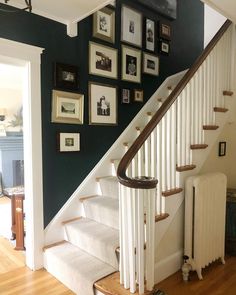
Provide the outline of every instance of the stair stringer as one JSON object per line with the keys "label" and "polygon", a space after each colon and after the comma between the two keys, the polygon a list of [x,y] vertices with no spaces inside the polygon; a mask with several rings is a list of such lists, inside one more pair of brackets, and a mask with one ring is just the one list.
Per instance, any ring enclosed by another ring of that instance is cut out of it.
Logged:
{"label": "stair stringer", "polygon": [[132,143],[135,139],[136,135],[134,131],[136,126],[144,126],[148,123],[144,114],[158,110],[158,105],[157,98],[161,97],[164,98],[168,97],[167,91],[167,87],[171,85],[176,85],[187,71],[183,71],[167,78],[138,113],[119,137],[84,180],[78,187],[68,200],[44,230],[44,237],[45,245],[54,243],[64,239],[64,232],[61,225],[62,221],[74,218],[80,215],[83,215],[83,209],[81,203],[77,201],[81,197],[91,195],[100,194],[96,178],[97,177],[112,175],[112,166],[110,162],[111,159],[118,159],[122,157],[124,153],[122,147],[124,142],[128,142]]}

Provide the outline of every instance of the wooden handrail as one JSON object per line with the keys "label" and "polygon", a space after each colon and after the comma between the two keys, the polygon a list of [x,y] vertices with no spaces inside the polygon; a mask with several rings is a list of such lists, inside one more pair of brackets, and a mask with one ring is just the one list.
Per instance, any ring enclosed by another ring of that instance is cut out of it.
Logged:
{"label": "wooden handrail", "polygon": [[158,181],[154,178],[148,177],[131,178],[126,175],[126,171],[130,163],[144,143],[169,109],[178,97],[187,84],[191,79],[207,57],[229,27],[232,21],[227,20],[219,30],[211,41],[193,65],[180,81],[171,93],[146,126],[123,157],[120,162],[117,170],[117,174],[119,182],[123,185],[127,187],[139,189],[151,189],[156,187]]}

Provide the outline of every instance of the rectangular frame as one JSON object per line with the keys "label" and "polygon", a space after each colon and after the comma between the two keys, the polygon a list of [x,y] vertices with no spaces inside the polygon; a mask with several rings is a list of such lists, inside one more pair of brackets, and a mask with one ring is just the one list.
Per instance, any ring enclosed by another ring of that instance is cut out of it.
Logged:
{"label": "rectangular frame", "polygon": [[148,18],[145,18],[145,46],[146,50],[152,51],[153,52],[155,51],[156,37],[156,26],[155,21]]}
{"label": "rectangular frame", "polygon": [[55,63],[54,66],[54,87],[57,88],[65,90],[77,90],[78,88],[78,68],[77,66],[60,63]]}
{"label": "rectangular frame", "polygon": [[141,83],[141,50],[123,45],[122,48],[122,80],[128,81],[136,83]]}
{"label": "rectangular frame", "polygon": [[159,58],[158,56],[147,53],[144,53],[143,56],[143,73],[151,75],[158,76],[159,74]]}
{"label": "rectangular frame", "polygon": [[125,5],[122,5],[121,14],[121,41],[134,45],[138,47],[142,47],[142,14],[138,11]]}
{"label": "rectangular frame", "polygon": [[117,49],[116,49],[96,43],[92,42],[89,42],[89,73],[92,74],[106,77],[110,78],[117,79],[118,74],[117,57]]}
{"label": "rectangular frame", "polygon": [[159,25],[159,34],[160,38],[166,39],[167,40],[171,40],[171,27],[170,25],[166,23],[160,22]]}
{"label": "rectangular frame", "polygon": [[52,93],[52,109],[51,122],[57,123],[76,124],[83,124],[83,118],[84,110],[83,112],[84,104],[84,95],[76,93],[67,92],[55,90],[53,90]]}
{"label": "rectangular frame", "polygon": [[93,82],[89,82],[89,125],[117,125],[118,120],[117,118],[118,114],[117,107],[117,87],[115,86]]}
{"label": "rectangular frame", "polygon": [[222,157],[220,156],[225,156],[226,154],[226,142],[219,142],[219,145],[218,156]]}
{"label": "rectangular frame", "polygon": [[160,53],[165,55],[169,55],[170,51],[170,42],[166,40],[160,40],[159,45],[159,51]]}
{"label": "rectangular frame", "polygon": [[59,133],[58,136],[58,148],[59,152],[76,152],[80,151],[80,133]]}
{"label": "rectangular frame", "polygon": [[115,43],[115,10],[107,7],[104,7],[93,14],[93,37],[95,37],[111,43]]}
{"label": "rectangular frame", "polygon": [[121,103],[124,104],[129,104],[131,101],[131,90],[126,88],[123,88],[121,91]]}
{"label": "rectangular frame", "polygon": [[143,102],[144,97],[143,96],[143,90],[141,89],[134,89],[134,101],[137,102]]}

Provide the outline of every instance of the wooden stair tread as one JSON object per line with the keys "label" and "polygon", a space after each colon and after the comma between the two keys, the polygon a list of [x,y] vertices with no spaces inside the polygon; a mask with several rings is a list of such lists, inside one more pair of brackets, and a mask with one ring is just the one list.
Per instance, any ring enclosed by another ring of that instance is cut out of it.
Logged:
{"label": "wooden stair tread", "polygon": [[214,107],[214,112],[219,112],[224,113],[228,112],[228,109],[226,108],[218,107]]}
{"label": "wooden stair tread", "polygon": [[192,170],[196,168],[196,165],[187,165],[183,166],[177,166],[176,169],[178,172],[182,172]]}
{"label": "wooden stair tread", "polygon": [[78,217],[76,217],[62,222],[62,225],[64,225],[72,222],[75,221],[82,219],[82,217],[80,216]]}
{"label": "wooden stair tread", "polygon": [[209,146],[206,144],[193,144],[189,147],[193,150],[198,149],[205,149]]}
{"label": "wooden stair tread", "polygon": [[228,91],[224,90],[223,93],[224,96],[232,96],[234,94],[233,91]]}
{"label": "wooden stair tread", "polygon": [[158,222],[164,220],[169,217],[169,214],[167,213],[162,213],[164,214],[156,215],[155,218],[155,222]]}
{"label": "wooden stair tread", "polygon": [[85,201],[86,200],[97,197],[99,195],[92,195],[90,196],[86,196],[79,198],[79,200],[81,203]]}
{"label": "wooden stair tread", "polygon": [[149,116],[152,116],[153,115],[152,112],[147,112],[148,117]]}
{"label": "wooden stair tread", "polygon": [[[94,287],[99,291],[106,295],[129,295],[131,294],[129,288],[128,290],[124,289],[123,285],[120,284],[120,273],[118,272],[116,272],[94,283]],[[155,286],[153,291],[147,291],[143,294],[145,295],[149,295],[153,294],[158,291],[157,286]],[[137,295],[139,294],[137,290],[134,294],[133,292],[132,294]]]}
{"label": "wooden stair tread", "polygon": [[220,127],[219,126],[215,125],[203,125],[203,130],[216,130]]}
{"label": "wooden stair tread", "polygon": [[96,181],[98,182],[102,179],[115,178],[116,178],[116,177],[112,175],[108,175],[106,176],[96,177]]}
{"label": "wooden stair tread", "polygon": [[49,245],[44,246],[43,248],[43,252],[45,252],[47,249],[58,246],[62,244],[67,243],[67,241],[63,240],[62,241],[56,242]]}
{"label": "wooden stair tread", "polygon": [[162,192],[162,196],[166,197],[177,194],[183,191],[183,189],[181,188],[175,188],[170,190],[164,191]]}

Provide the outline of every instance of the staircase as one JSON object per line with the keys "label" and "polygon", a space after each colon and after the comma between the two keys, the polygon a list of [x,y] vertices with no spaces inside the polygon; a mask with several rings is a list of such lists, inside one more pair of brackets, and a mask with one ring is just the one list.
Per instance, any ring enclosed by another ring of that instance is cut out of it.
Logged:
{"label": "staircase", "polygon": [[162,270],[155,263],[155,254],[161,246],[162,239],[173,221],[184,197],[183,189],[186,176],[197,174],[226,122],[231,110],[233,111],[235,106],[232,88],[234,79],[235,59],[235,35],[234,26],[227,21],[195,64],[186,74],[182,73],[168,78],[161,86],[131,123],[114,145],[107,153],[61,210],[45,231],[45,240],[48,245],[44,247],[45,268],[77,294],[89,295],[93,293],[93,285],[97,294],[119,295],[124,294],[154,294],[154,284],[177,270],[180,266],[181,260],[175,267],[161,275]]}

